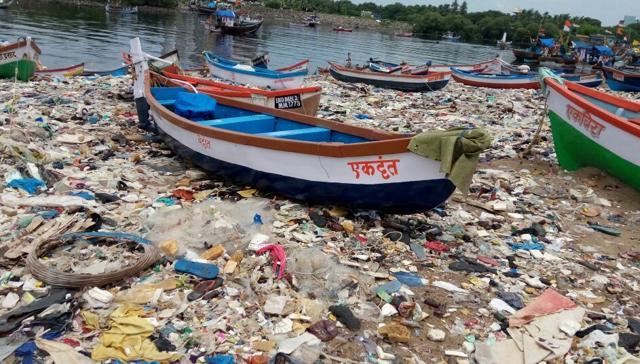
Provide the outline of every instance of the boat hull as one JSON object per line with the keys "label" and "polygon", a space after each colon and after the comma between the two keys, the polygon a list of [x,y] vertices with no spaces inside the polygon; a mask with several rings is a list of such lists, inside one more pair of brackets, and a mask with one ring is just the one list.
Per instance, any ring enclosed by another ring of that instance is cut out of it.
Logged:
{"label": "boat hull", "polygon": [[363,83],[378,87],[410,92],[433,91],[440,90],[446,86],[450,79],[448,73],[436,73],[432,75],[422,76],[398,76],[379,73],[363,73],[337,69],[332,65],[330,71],[331,75],[337,80],[350,83]]}
{"label": "boat hull", "polygon": [[69,67],[56,69],[50,69],[38,70],[34,73],[36,78],[50,77],[57,78],[70,78],[76,76],[82,75],[84,71],[84,63],[80,63],[82,64],[74,65]]}
{"label": "boat hull", "polygon": [[[447,200],[456,188],[446,177],[432,180],[368,185],[341,183],[321,182],[258,170],[225,161],[197,151],[195,146],[182,142],[165,131],[161,120],[158,129],[160,134],[165,142],[182,158],[230,183],[243,186],[252,186],[261,190],[273,192],[286,197],[311,203],[332,204],[358,209],[371,209],[380,210],[392,213],[410,213],[427,211],[438,206]],[[317,163],[313,163],[313,167],[320,168]],[[264,155],[260,158],[270,157]]]}
{"label": "boat hull", "polygon": [[611,90],[617,91],[640,92],[640,73],[636,74],[632,74],[627,72],[624,72],[607,67],[603,67],[602,71],[605,76],[608,85]]}
{"label": "boat hull", "polygon": [[493,77],[466,74],[453,70],[452,77],[455,81],[462,83],[469,86],[502,89],[536,89],[540,87],[537,76],[529,78],[509,78]]}
{"label": "boat hull", "polygon": [[12,79],[16,76],[19,81],[27,81],[32,77],[37,67],[36,61],[39,57],[40,51],[35,42],[28,38],[0,48],[0,78],[7,78]]}
{"label": "boat hull", "polygon": [[305,76],[304,75],[282,78],[274,78],[262,77],[251,74],[247,74],[239,72],[235,72],[218,66],[209,62],[207,62],[210,74],[221,79],[234,82],[261,88],[268,88],[278,90],[292,88],[299,88],[303,85]]}
{"label": "boat hull", "polygon": [[221,26],[220,31],[222,34],[235,35],[251,34],[257,32],[262,25],[262,21],[250,25],[232,26]]}
{"label": "boat hull", "polygon": [[[548,106],[554,143],[559,164],[568,171],[574,171],[587,166],[592,166],[607,172],[640,191],[640,155],[637,151],[637,147],[640,143],[640,137],[629,132],[594,113],[590,106],[574,102],[554,88],[549,87]],[[586,119],[589,123],[589,127],[585,127],[584,123]],[[593,125],[600,126],[593,129]]]}
{"label": "boat hull", "polygon": [[27,81],[34,75],[36,68],[36,62],[29,60],[19,60],[15,61],[6,63],[0,65],[0,78],[7,78],[11,79],[15,77],[21,81]]}

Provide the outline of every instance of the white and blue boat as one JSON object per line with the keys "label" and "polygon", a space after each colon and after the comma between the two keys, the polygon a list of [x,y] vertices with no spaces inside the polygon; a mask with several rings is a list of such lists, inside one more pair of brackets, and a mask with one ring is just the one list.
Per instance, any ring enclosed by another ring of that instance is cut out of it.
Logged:
{"label": "white and blue boat", "polygon": [[602,71],[605,76],[607,84],[612,91],[627,91],[640,92],[640,68],[630,68],[626,69],[624,68],[619,69],[603,66]]}
{"label": "white and blue boat", "polygon": [[241,186],[249,185],[265,191],[270,191],[286,197],[311,203],[334,204],[352,208],[371,209],[400,213],[422,212],[434,208],[446,201],[456,188],[441,169],[441,162],[411,152],[408,147],[413,136],[369,129],[216,96],[212,97],[179,87],[153,87],[155,74],[146,69],[146,63],[138,61],[137,53],[132,53],[136,67],[134,94],[138,104],[146,103],[144,108],[152,118],[144,121],[146,112],[139,112],[142,126],[150,119],[164,141],[185,160],[225,180]]}
{"label": "white and blue boat", "polygon": [[303,85],[304,80],[308,73],[308,60],[303,61],[285,70],[272,70],[261,67],[256,67],[244,64],[217,56],[210,52],[204,52],[204,57],[206,61],[211,75],[221,79],[261,88],[267,88],[275,90],[294,88],[299,88]]}

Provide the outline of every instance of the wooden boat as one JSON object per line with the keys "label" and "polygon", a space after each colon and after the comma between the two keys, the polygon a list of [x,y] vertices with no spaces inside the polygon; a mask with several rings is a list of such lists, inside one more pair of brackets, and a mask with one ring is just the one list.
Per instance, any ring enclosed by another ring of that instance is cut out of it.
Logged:
{"label": "wooden boat", "polygon": [[87,77],[94,76],[101,77],[106,76],[119,77],[127,75],[129,72],[129,66],[125,65],[118,68],[113,69],[109,70],[85,70],[81,75]]}
{"label": "wooden boat", "polygon": [[483,70],[499,61],[499,57],[491,60],[474,64],[438,64],[434,65],[429,61],[422,65],[395,64],[390,62],[378,61],[376,62],[381,62],[387,67],[391,68],[400,67],[402,73],[406,73],[416,75],[424,75],[430,72],[450,72],[452,67],[464,70],[475,71]]}
{"label": "wooden boat", "polygon": [[309,27],[315,27],[320,24],[320,18],[316,15],[312,15],[307,17],[303,20],[304,25],[305,25]]}
{"label": "wooden boat", "polygon": [[578,62],[576,58],[569,57],[555,56],[541,56],[538,58],[540,62],[552,62],[563,65],[574,65]]}
{"label": "wooden boat", "polygon": [[640,91],[640,71],[632,71],[635,69],[618,69],[610,67],[602,66],[602,71],[606,79],[607,84],[611,90],[616,91],[633,91],[637,92]]}
{"label": "wooden boat", "polygon": [[392,63],[376,60],[370,58],[368,65],[369,69],[370,69],[377,72],[387,73],[391,73],[395,72],[400,71],[404,68],[402,65]]}
{"label": "wooden boat", "polygon": [[450,72],[430,72],[426,75],[421,75],[382,73],[373,71],[367,68],[363,69],[349,68],[330,61],[329,60],[331,76],[340,81],[352,83],[363,83],[379,87],[411,92],[416,91],[433,91],[441,89],[446,86],[450,78]]}
{"label": "wooden boat", "polygon": [[527,49],[513,49],[512,51],[514,55],[518,61],[525,61],[527,60],[536,61],[538,60],[540,56],[535,50]]}
{"label": "wooden boat", "polygon": [[413,37],[413,33],[411,32],[400,32],[393,34],[398,37]]}
{"label": "wooden boat", "polygon": [[34,74],[34,78],[44,78],[48,77],[61,79],[66,78],[70,78],[76,76],[82,75],[84,72],[84,62],[79,64],[73,65],[68,67],[51,69],[51,68],[36,70]]}
{"label": "wooden boat", "polygon": [[0,0],[0,9],[5,9],[12,5],[14,1],[15,0]]}
{"label": "wooden boat", "polygon": [[594,88],[599,87],[604,81],[600,73],[601,72],[590,72],[592,73],[574,74],[564,73],[559,75],[565,80],[570,81],[574,83],[577,83],[585,87]]}
{"label": "wooden boat", "polygon": [[41,51],[35,42],[29,37],[17,40],[15,43],[0,47],[0,78],[6,78],[13,79],[15,76],[18,80],[25,81],[30,79],[36,70],[38,61]]}
{"label": "wooden boat", "polygon": [[262,25],[264,20],[241,20],[231,25],[220,25],[220,31],[222,34],[237,35],[251,34],[257,32]]}
{"label": "wooden boat", "polygon": [[105,11],[108,13],[130,14],[135,14],[139,11],[137,6],[132,7],[120,6],[115,6],[110,4],[106,4],[105,7]]}
{"label": "wooden boat", "polygon": [[[127,75],[129,72],[130,67],[132,63],[130,55],[124,52],[122,55],[125,65],[115,69],[98,71],[87,70],[82,73],[82,75],[87,77],[92,76],[102,77],[106,76],[119,77]],[[149,63],[152,68],[156,70],[160,70],[169,65],[180,65],[180,60],[178,50],[174,50],[157,57],[166,61],[166,62],[155,60],[151,60]]]}
{"label": "wooden boat", "polygon": [[308,72],[308,68],[309,60],[305,60],[293,65],[282,71],[268,69],[241,64],[235,61],[226,59],[216,56],[210,52],[203,52],[204,56],[211,75],[225,80],[253,86],[263,88],[269,88],[275,90],[297,88],[301,87]]}
{"label": "wooden boat", "polygon": [[191,9],[196,11],[201,14],[215,14],[217,9],[216,7],[211,7],[200,5],[195,5],[191,7]]}
{"label": "wooden boat", "polygon": [[[504,89],[536,89],[540,88],[539,75],[535,72],[519,73],[516,67],[507,64],[503,64],[502,71],[498,72],[487,73],[475,71],[466,71],[452,68],[452,77],[458,82],[471,86]],[[596,73],[589,73],[585,74],[562,74],[559,76],[571,82],[581,84],[586,87],[598,87],[602,82],[602,78]]]}
{"label": "wooden boat", "polygon": [[451,32],[449,31],[442,35],[441,39],[446,42],[459,42],[460,38],[460,36],[456,36]]}
{"label": "wooden boat", "polygon": [[290,111],[313,116],[316,115],[320,103],[321,95],[321,87],[309,87],[294,89],[286,89],[274,91],[231,85],[207,79],[178,74],[176,68],[168,67],[163,70],[162,74],[168,78],[164,85],[187,87],[187,88],[194,87],[198,92],[207,94],[213,96],[221,96],[244,102],[260,105],[272,108]]}
{"label": "wooden boat", "polygon": [[631,101],[568,82],[561,82],[550,72],[543,70],[541,76],[548,92],[547,101],[554,143],[559,164],[566,170],[572,171],[588,166],[596,167],[616,177],[640,191],[640,103]]}
{"label": "wooden boat", "polygon": [[[422,157],[407,150],[411,136],[374,130],[246,103],[217,96],[215,107],[207,95],[195,95],[180,87],[176,88],[152,87],[152,75],[144,69],[144,62],[136,62],[134,93],[144,96],[158,132],[170,147],[190,162],[227,180],[241,186],[249,185],[295,199],[311,203],[338,204],[353,208],[372,209],[404,213],[424,211],[436,207],[448,199],[455,189],[454,184],[440,170],[440,162]],[[192,113],[190,118],[185,117],[179,106],[184,100],[200,107],[201,113]],[[141,58],[142,51],[132,52],[136,61]],[[137,39],[132,41],[132,47],[138,47]]]}
{"label": "wooden boat", "polygon": [[338,26],[333,28],[333,31],[340,32],[351,32],[354,30],[351,28],[345,28],[341,26]]}
{"label": "wooden boat", "polygon": [[484,73],[473,71],[465,71],[454,67],[451,69],[453,79],[466,85],[480,87],[505,89],[509,88],[520,89],[534,89],[539,88],[539,81],[537,73],[523,74],[506,74]]}

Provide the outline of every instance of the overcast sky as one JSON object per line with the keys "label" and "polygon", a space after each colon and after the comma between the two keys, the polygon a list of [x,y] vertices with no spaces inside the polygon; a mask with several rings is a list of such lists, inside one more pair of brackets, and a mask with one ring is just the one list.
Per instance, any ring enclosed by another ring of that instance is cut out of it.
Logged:
{"label": "overcast sky", "polygon": [[[546,11],[553,15],[558,14],[570,14],[574,16],[587,16],[601,20],[603,24],[608,26],[617,24],[625,15],[631,15],[640,17],[640,0],[467,0],[469,11],[497,10],[508,13],[513,11],[517,7],[525,9],[536,9],[542,13]],[[405,4],[417,4],[424,5],[431,4],[435,5],[447,3],[451,3],[454,0],[372,0],[380,4],[386,4],[398,2]],[[355,2],[363,2],[366,0],[356,0]],[[463,0],[458,0],[460,4]]]}

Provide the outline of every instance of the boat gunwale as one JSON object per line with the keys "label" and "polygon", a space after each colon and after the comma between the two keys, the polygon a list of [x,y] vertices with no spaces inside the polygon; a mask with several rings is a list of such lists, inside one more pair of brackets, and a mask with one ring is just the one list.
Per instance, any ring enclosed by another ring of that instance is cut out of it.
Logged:
{"label": "boat gunwale", "polygon": [[62,72],[71,70],[75,69],[84,68],[85,62],[66,67],[61,68],[49,69],[50,68],[35,71],[36,74],[44,74],[49,73]]}
{"label": "boat gunwale", "polygon": [[407,135],[375,130],[336,122],[293,112],[266,107],[215,95],[210,96],[222,105],[244,109],[258,113],[266,114],[311,126],[323,127],[338,132],[369,139],[369,141],[349,144],[333,142],[311,142],[254,135],[201,125],[178,115],[160,104],[153,95],[151,89],[151,73],[146,70],[145,79],[145,96],[150,107],[168,122],[196,134],[238,144],[281,151],[339,158],[369,156],[410,152],[407,148],[413,135]]}
{"label": "boat gunwale", "polygon": [[[549,78],[544,78],[544,83],[564,97],[570,102],[579,106],[585,110],[590,112],[597,116],[604,121],[628,133],[640,138],[640,125],[633,123],[629,118],[625,118],[614,114],[590,102],[586,99],[580,96],[581,93],[604,102],[611,105],[618,106],[625,109],[636,112],[640,111],[640,103],[634,103],[630,101],[617,98],[613,96],[599,92],[593,89],[571,82],[563,84],[558,83],[556,80]],[[624,106],[633,106],[633,109]]]}
{"label": "boat gunwale", "polygon": [[208,65],[220,68],[226,71],[243,74],[251,76],[276,80],[282,79],[304,77],[308,76],[308,69],[303,71],[286,71],[282,72],[270,70],[272,72],[264,72],[264,70],[257,70],[255,67],[254,70],[246,70],[237,68],[221,63],[218,59],[224,60],[231,63],[235,63],[237,65],[241,65],[241,63],[237,62],[213,55],[212,52],[205,51],[203,54]]}
{"label": "boat gunwale", "polygon": [[[0,52],[10,51],[11,50],[16,49],[27,46],[27,39],[23,39],[3,47],[0,47]],[[39,54],[41,54],[41,51],[33,39],[30,42],[32,48]]]}
{"label": "boat gunwale", "polygon": [[255,88],[233,85],[193,76],[186,75],[182,75],[163,70],[161,74],[170,79],[176,79],[182,81],[188,82],[195,86],[200,86],[198,85],[217,87],[224,90],[229,90],[251,94],[255,94],[268,97],[274,97],[290,95],[299,93],[300,94],[312,93],[321,91],[321,87],[317,86],[278,90],[266,90]]}
{"label": "boat gunwale", "polygon": [[535,80],[537,83],[539,78],[538,74],[515,74],[511,75],[489,74],[481,74],[476,71],[469,71],[463,70],[453,67],[451,69],[453,74],[463,75],[488,80]]}
{"label": "boat gunwale", "polygon": [[[640,78],[640,73],[632,73],[625,71],[606,66],[603,66],[601,70],[606,71],[613,73],[615,73],[614,72],[623,74],[625,78]],[[606,72],[602,72],[605,73],[605,78],[609,78]],[[623,81],[619,81],[617,82],[621,82]]]}

